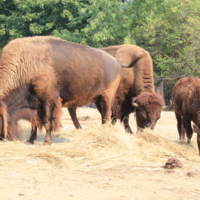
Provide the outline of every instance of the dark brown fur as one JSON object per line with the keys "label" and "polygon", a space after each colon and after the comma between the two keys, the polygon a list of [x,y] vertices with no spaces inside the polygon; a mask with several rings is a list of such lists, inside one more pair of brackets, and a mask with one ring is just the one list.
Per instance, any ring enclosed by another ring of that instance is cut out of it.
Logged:
{"label": "dark brown fur", "polygon": [[[188,143],[190,143],[193,133],[193,131],[191,125],[191,121],[198,127],[196,128],[200,128],[200,100],[199,102],[200,96],[200,79],[193,77],[187,77],[181,79],[176,83],[174,87],[173,94],[174,111],[176,116],[177,122],[177,127],[179,134],[179,138],[180,140],[184,140],[185,136],[185,131],[188,141]],[[200,140],[198,135],[197,140],[199,149],[200,151]]]}
{"label": "dark brown fur", "polygon": [[[14,140],[19,137],[20,137],[17,132],[17,124],[18,120],[22,119],[27,120],[31,122],[33,127],[36,126],[40,128],[42,127],[42,125],[39,120],[37,116],[37,112],[38,102],[37,98],[31,87],[22,86],[22,87],[12,91],[4,100],[8,103],[4,111],[7,110],[8,114],[8,118],[6,121],[8,124],[7,130],[7,134],[6,138],[9,140]],[[0,121],[0,127],[2,127],[2,121]],[[3,137],[3,134],[1,130],[1,137]]]}
{"label": "dark brown fur", "polygon": [[[50,144],[52,140],[51,136],[51,132],[59,126],[60,122],[61,107],[64,106],[70,109],[74,109],[90,102],[95,102],[102,111],[102,123],[111,120],[111,108],[114,101],[114,96],[120,81],[121,71],[121,66],[115,58],[100,50],[66,41],[51,37],[33,37],[14,40],[4,47],[1,60],[0,81],[1,90],[0,91],[0,97],[9,107],[14,105],[9,103],[15,101],[17,94],[12,95],[12,91],[22,87],[32,87],[34,92],[38,99],[38,106],[37,108],[38,120],[46,129],[46,133],[45,143]],[[7,134],[3,132],[3,137],[7,137]],[[19,110],[24,107],[18,107]]]}
{"label": "dark brown fur", "polygon": [[124,124],[125,128],[128,132],[133,133],[130,127],[128,121],[130,113],[134,112],[135,108],[131,106],[133,97],[136,97],[135,102],[139,107],[136,108],[136,119],[138,128],[143,128],[147,127],[154,128],[158,119],[160,118],[160,114],[161,110],[164,105],[164,100],[160,95],[156,94],[154,90],[153,67],[152,60],[148,52],[142,48],[135,45],[130,45],[120,45],[103,48],[101,49],[105,51],[116,58],[122,65],[127,65],[139,57],[138,61],[135,63],[133,68],[126,69],[122,68],[122,77],[118,89],[116,93],[115,101],[112,109],[113,115],[113,124],[119,118]]}

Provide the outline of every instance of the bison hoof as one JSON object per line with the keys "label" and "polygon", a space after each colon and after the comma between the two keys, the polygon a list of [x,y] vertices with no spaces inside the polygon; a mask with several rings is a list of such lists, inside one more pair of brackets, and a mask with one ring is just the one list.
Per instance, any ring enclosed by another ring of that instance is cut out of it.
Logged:
{"label": "bison hoof", "polygon": [[49,140],[47,141],[45,140],[43,144],[44,145],[51,145],[52,143],[53,142]]}
{"label": "bison hoof", "polygon": [[34,144],[34,141],[31,140],[27,140],[26,143],[29,144]]}
{"label": "bison hoof", "polygon": [[53,143],[44,142],[43,144],[44,146],[51,145]]}
{"label": "bison hoof", "polygon": [[4,137],[0,136],[0,141],[2,142],[6,142],[6,139]]}
{"label": "bison hoof", "polygon": [[188,139],[187,143],[190,144],[191,140],[192,139]]}

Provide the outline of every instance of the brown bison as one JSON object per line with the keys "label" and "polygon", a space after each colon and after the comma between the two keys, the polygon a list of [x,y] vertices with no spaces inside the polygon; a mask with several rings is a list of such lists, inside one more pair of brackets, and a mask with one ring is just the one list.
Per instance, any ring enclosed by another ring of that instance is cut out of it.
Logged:
{"label": "brown bison", "polygon": [[200,138],[198,130],[200,127],[200,101],[199,103],[200,95],[200,79],[193,77],[188,77],[180,79],[176,84],[175,84],[172,97],[173,97],[174,109],[175,114],[177,121],[177,127],[179,134],[179,140],[183,140],[185,136],[185,131],[187,137],[188,143],[190,143],[193,133],[193,131],[191,125],[191,121],[196,125],[196,129],[194,125],[194,131],[198,133],[197,139],[199,150],[200,151]]}
{"label": "brown bison", "polygon": [[[37,115],[38,123],[45,127],[46,133],[44,144],[50,144],[52,140],[51,132],[60,126],[61,107],[64,106],[70,109],[75,109],[90,102],[95,102],[97,106],[101,111],[102,123],[111,120],[111,108],[113,104],[116,91],[120,82],[121,72],[121,66],[116,59],[105,52],[101,50],[51,37],[36,36],[22,39],[16,39],[10,42],[3,48],[2,55],[0,62],[0,113],[2,117],[2,129],[1,138],[13,138],[7,134],[7,113],[14,113],[11,109],[15,110],[14,102],[18,102],[19,110],[25,107],[20,105],[20,102],[27,101],[30,97],[27,92],[34,93],[38,100],[37,111]],[[17,90],[21,90],[20,99],[18,94]],[[131,67],[132,63],[126,67]],[[21,88],[27,88],[22,91]]]}
{"label": "brown bison", "polygon": [[136,117],[137,127],[142,129],[148,127],[154,129],[157,121],[160,117],[161,111],[165,104],[163,98],[154,91],[153,66],[151,57],[149,53],[141,47],[134,45],[125,44],[125,45],[112,46],[108,47],[102,49],[117,59],[121,64],[126,65],[132,62],[139,57],[141,58],[135,63],[133,68],[126,69],[122,69],[122,77],[119,86],[117,90],[115,99],[114,104],[112,108],[112,121],[114,124],[118,118],[123,122],[126,131],[132,133],[132,131],[129,125],[129,114],[135,111]]}

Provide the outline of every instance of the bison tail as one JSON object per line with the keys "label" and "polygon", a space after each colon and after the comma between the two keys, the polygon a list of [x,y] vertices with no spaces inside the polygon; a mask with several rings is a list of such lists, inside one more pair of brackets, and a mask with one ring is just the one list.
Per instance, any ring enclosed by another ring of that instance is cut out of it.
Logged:
{"label": "bison tail", "polygon": [[7,114],[8,116],[7,112],[7,108],[6,104],[2,101],[0,99],[0,115],[2,118],[2,130],[0,135],[2,138],[3,139],[7,137]]}
{"label": "bison tail", "polygon": [[[135,59],[128,65],[124,65],[120,63],[123,68],[130,68],[134,66],[138,61],[144,57],[148,56],[146,55],[148,54],[143,54],[139,56]],[[119,61],[118,60],[118,62],[119,62]]]}

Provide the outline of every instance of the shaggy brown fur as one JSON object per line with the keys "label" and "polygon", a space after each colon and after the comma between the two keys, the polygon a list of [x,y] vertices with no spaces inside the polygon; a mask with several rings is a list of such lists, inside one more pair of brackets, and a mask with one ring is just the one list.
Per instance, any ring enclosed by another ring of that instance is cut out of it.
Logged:
{"label": "shaggy brown fur", "polygon": [[[50,143],[51,137],[51,132],[58,127],[53,127],[53,125],[60,121],[60,115],[53,119],[51,116],[51,112],[54,110],[57,114],[61,108],[56,105],[59,105],[59,93],[57,90],[57,80],[55,74],[54,68],[52,66],[52,60],[49,54],[48,49],[50,47],[49,42],[49,38],[44,39],[40,39],[43,37],[34,37],[32,38],[17,39],[10,42],[3,48],[0,65],[1,66],[0,81],[1,88],[0,93],[0,98],[7,104],[9,104],[10,99],[7,97],[12,96],[12,91],[26,85],[32,85],[41,104],[41,109],[37,110],[42,124],[48,126],[47,135],[45,139],[45,143]],[[2,138],[6,138],[6,134],[4,134]],[[52,107],[45,107],[45,105],[49,105]],[[57,121],[54,123],[53,120]]]}
{"label": "shaggy brown fur", "polygon": [[119,84],[121,72],[121,66],[115,58],[100,50],[51,37],[39,37],[26,38],[13,40],[3,49],[1,61],[0,85],[2,86],[0,92],[0,98],[8,105],[10,100],[9,96],[12,96],[12,100],[17,97],[11,95],[12,91],[17,89],[25,85],[30,85],[38,99],[38,105],[37,110],[40,123],[45,126],[47,134],[46,133],[45,143],[49,144],[52,140],[51,135],[52,130],[55,130],[60,123],[61,105],[65,106],[69,108],[74,109],[79,106],[83,106],[89,102],[95,102],[101,111],[103,124],[111,119],[111,109],[114,99],[115,93]]}
{"label": "shaggy brown fur", "polygon": [[[7,135],[6,138],[10,140],[15,140],[17,136],[18,138],[17,131],[17,121],[20,119],[24,119],[29,121],[34,124],[33,125],[33,126],[37,126],[41,129],[42,125],[39,121],[37,114],[38,101],[37,98],[34,93],[32,87],[23,86],[19,88],[11,91],[10,95],[9,95],[3,100],[8,103],[7,104],[7,110],[5,107],[3,110],[8,112],[8,119],[4,122],[8,123],[7,131]],[[2,130],[0,134],[3,139],[4,135]],[[2,121],[0,121],[0,127],[2,127]]]}
{"label": "shaggy brown fur", "polygon": [[[198,127],[196,128],[200,128],[200,101],[199,103],[200,95],[200,79],[193,77],[187,77],[181,79],[175,84],[173,92],[173,97],[174,109],[177,121],[177,127],[179,134],[179,138],[180,140],[184,140],[185,136],[185,132],[186,132],[188,143],[190,143],[193,132],[191,125],[191,120]],[[200,142],[197,136],[198,147],[200,148]]]}
{"label": "shaggy brown fur", "polygon": [[149,53],[141,47],[134,45],[125,44],[125,45],[112,46],[101,49],[105,51],[116,58],[122,65],[127,65],[139,57],[133,68],[126,69],[122,69],[122,76],[116,95],[114,104],[112,109],[113,113],[113,122],[114,124],[118,117],[124,124],[125,128],[128,132],[132,133],[128,120],[129,118],[129,114],[133,112],[135,108],[131,106],[132,98],[135,97],[135,102],[138,106],[136,109],[136,116],[137,124],[138,128],[142,128],[147,127],[154,128],[157,121],[159,119],[161,110],[164,105],[164,100],[160,95],[156,94],[154,90],[153,67],[152,60]]}

